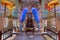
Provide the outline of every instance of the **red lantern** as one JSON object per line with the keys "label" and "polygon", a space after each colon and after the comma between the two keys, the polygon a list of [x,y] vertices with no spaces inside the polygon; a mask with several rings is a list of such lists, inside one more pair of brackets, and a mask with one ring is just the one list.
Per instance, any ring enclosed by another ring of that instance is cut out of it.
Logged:
{"label": "red lantern", "polygon": [[22,0],[18,0],[20,4],[22,1]]}
{"label": "red lantern", "polygon": [[53,9],[47,5],[44,7],[49,10]]}
{"label": "red lantern", "polygon": [[41,1],[43,0],[39,0],[39,3],[43,2]]}

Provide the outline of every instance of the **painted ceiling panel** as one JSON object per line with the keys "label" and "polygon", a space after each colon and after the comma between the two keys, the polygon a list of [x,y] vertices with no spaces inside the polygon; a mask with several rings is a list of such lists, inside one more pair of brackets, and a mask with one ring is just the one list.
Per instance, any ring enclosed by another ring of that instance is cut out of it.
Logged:
{"label": "painted ceiling panel", "polygon": [[21,0],[24,1],[40,1],[38,0]]}

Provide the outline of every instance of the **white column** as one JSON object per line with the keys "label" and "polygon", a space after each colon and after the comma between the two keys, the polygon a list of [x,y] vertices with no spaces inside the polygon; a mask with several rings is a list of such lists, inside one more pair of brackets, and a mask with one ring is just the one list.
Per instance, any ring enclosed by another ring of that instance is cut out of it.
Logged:
{"label": "white column", "polygon": [[4,28],[8,27],[8,18],[4,18]]}
{"label": "white column", "polygon": [[[44,0],[42,0],[42,6],[41,4],[42,8],[42,14],[43,14],[45,10],[44,7]],[[42,24],[42,30],[44,26],[43,25],[43,21]]]}
{"label": "white column", "polygon": [[[42,8],[42,15],[43,17],[45,10],[45,6],[44,8],[45,4],[45,0],[42,0],[42,6],[41,4]],[[41,32],[44,33],[44,26],[45,28],[44,24],[44,20],[40,19],[42,20],[41,25],[42,23]]]}

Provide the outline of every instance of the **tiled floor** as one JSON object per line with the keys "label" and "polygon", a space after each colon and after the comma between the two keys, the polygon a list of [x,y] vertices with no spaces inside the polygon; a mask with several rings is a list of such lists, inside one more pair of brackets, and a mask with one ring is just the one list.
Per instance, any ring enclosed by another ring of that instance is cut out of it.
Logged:
{"label": "tiled floor", "polygon": [[[28,32],[27,36],[25,32],[20,32],[17,36],[15,35],[7,39],[7,40],[54,40],[48,36],[46,35],[43,35],[42,37],[41,32],[35,32],[33,37],[33,34],[31,32]],[[49,34],[52,35],[55,38],[54,36],[55,36],[56,34],[54,34],[53,33],[51,34],[51,32],[47,32],[47,34]],[[43,36],[45,36],[43,37]],[[44,37],[46,37],[44,38]],[[45,39],[46,38],[46,39]]]}
{"label": "tiled floor", "polygon": [[16,38],[14,39],[17,40],[46,40],[41,36],[36,36],[32,37],[28,36],[20,36],[20,35]]}
{"label": "tiled floor", "polygon": [[[33,37],[33,35],[30,34],[32,33],[28,33],[29,36],[28,37],[25,33],[21,33],[13,40],[45,40],[43,37],[43,35],[42,37],[39,33],[35,33]],[[37,36],[37,34],[38,34],[38,35]]]}

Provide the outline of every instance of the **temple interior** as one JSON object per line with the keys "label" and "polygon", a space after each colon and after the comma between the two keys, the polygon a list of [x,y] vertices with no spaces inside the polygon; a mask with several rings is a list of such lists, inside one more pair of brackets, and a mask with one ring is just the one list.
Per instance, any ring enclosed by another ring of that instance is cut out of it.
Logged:
{"label": "temple interior", "polygon": [[60,40],[60,0],[0,0],[0,40]]}

